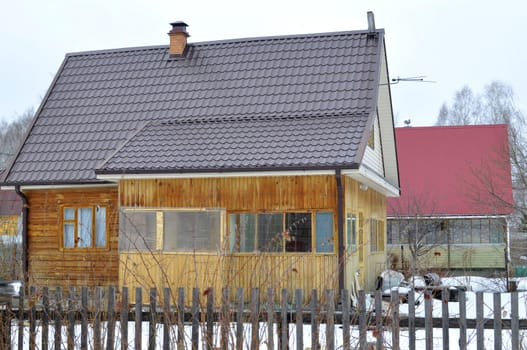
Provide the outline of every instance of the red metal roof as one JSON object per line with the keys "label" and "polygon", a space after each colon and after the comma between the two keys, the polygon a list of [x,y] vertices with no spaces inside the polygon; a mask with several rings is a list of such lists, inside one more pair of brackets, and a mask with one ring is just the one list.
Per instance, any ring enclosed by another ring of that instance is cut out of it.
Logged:
{"label": "red metal roof", "polygon": [[494,125],[445,126],[437,127],[415,127],[395,128],[401,192],[400,198],[388,198],[388,216],[413,216],[417,215],[430,216],[453,215],[491,215],[510,214],[512,210],[512,189],[507,130],[507,125]]}

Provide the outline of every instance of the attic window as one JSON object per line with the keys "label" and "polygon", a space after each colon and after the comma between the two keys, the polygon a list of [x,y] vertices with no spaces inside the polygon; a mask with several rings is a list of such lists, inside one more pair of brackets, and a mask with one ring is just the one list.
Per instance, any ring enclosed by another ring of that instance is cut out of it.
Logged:
{"label": "attic window", "polygon": [[373,149],[375,149],[375,126],[373,126],[371,130],[370,135],[368,141],[368,146]]}

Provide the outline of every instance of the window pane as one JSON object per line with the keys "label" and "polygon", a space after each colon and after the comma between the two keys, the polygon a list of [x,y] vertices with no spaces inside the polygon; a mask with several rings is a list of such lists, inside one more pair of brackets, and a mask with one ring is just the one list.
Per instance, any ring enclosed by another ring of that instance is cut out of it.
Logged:
{"label": "window pane", "polygon": [[316,252],[330,253],[334,251],[333,226],[333,213],[329,212],[320,212],[316,214]]}
{"label": "window pane", "polygon": [[462,220],[457,219],[452,219],[450,222],[450,231],[452,239],[452,243],[457,244],[462,243],[463,235],[463,225]]}
{"label": "window pane", "polygon": [[487,219],[482,219],[481,222],[480,241],[482,243],[490,243],[490,229],[489,220]]}
{"label": "window pane", "polygon": [[311,226],[311,213],[286,213],[286,218],[285,243],[287,252],[311,252],[311,237],[312,233]]}
{"label": "window pane", "polygon": [[284,231],[283,226],[283,214],[273,214],[265,213],[263,214],[258,214],[258,221],[257,225],[258,231],[257,235],[258,241],[258,247],[259,251],[264,252],[282,252],[282,236]]}
{"label": "window pane", "polygon": [[252,252],[255,250],[256,218],[256,214],[231,214],[229,222],[230,227],[229,231],[230,235],[230,252]]}
{"label": "window pane", "polygon": [[218,251],[220,243],[221,225],[221,211],[179,212],[165,211],[164,214],[164,251],[184,251],[188,252],[199,251],[207,252]]}
{"label": "window pane", "polygon": [[92,247],[92,208],[79,208],[77,213],[78,219],[77,217],[78,226],[77,233],[78,237],[77,238],[78,242],[77,245],[79,247]]}
{"label": "window pane", "polygon": [[491,243],[503,243],[504,241],[505,225],[505,221],[501,219],[491,219],[490,221],[491,239]]}
{"label": "window pane", "polygon": [[95,212],[95,223],[96,227],[95,232],[95,247],[106,247],[106,208],[102,207],[96,207]]}
{"label": "window pane", "polygon": [[356,216],[351,214],[347,214],[346,223],[347,240],[346,244],[347,250],[352,251],[356,250],[356,227],[357,229],[356,222]]}
{"label": "window pane", "polygon": [[119,245],[119,250],[154,250],[156,246],[156,212],[150,211],[146,212],[132,211],[127,211],[125,212],[121,212],[120,222]]}
{"label": "window pane", "polygon": [[74,220],[74,208],[64,208],[64,220]]}
{"label": "window pane", "polygon": [[74,247],[74,224],[64,224],[64,247],[66,248],[70,248]]}
{"label": "window pane", "polygon": [[463,229],[462,227],[463,233],[463,243],[472,243],[471,226],[471,220],[462,220]]}

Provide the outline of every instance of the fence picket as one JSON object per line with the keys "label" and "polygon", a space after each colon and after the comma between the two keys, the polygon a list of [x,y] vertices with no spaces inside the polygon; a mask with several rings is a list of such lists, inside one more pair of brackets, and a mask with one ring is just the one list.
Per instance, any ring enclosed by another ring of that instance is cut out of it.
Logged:
{"label": "fence picket", "polygon": [[494,349],[498,350],[502,350],[502,331],[501,308],[501,293],[493,293],[493,302],[494,320],[493,325],[494,323]]}
{"label": "fence picket", "polygon": [[197,350],[199,346],[199,288],[192,288],[192,296],[191,319],[191,341],[193,350]]}
{"label": "fence picket", "polygon": [[399,298],[399,294],[397,290],[391,290],[391,304],[390,306],[392,310],[392,350],[399,350],[399,302],[400,302]]}
{"label": "fence picket", "polygon": [[177,342],[177,348],[181,350],[185,349],[184,344],[184,331],[185,303],[185,292],[184,288],[178,288],[178,299],[177,314],[178,330],[177,335],[178,333]]}
{"label": "fence picket", "polygon": [[148,340],[149,338],[148,347],[149,350],[155,350],[156,342],[156,325],[157,319],[156,321],[157,305],[157,288],[151,288],[149,295],[150,300],[149,311],[150,316],[149,319],[149,325],[148,330],[149,328]]}
{"label": "fence picket", "polygon": [[367,327],[366,310],[365,297],[365,293],[362,289],[359,293],[358,303],[359,303],[358,307],[359,313],[359,349],[362,350],[366,349],[367,335]]}
{"label": "fence picket", "polygon": [[36,295],[36,291],[34,286],[30,286],[29,301],[30,306],[31,304],[31,309],[29,317],[30,326],[29,333],[29,348],[30,350],[34,350],[36,346],[36,300],[37,296]]}
{"label": "fence picket", "polygon": [[[243,318],[244,304],[244,292],[243,288],[238,288],[237,291],[236,302],[237,302],[236,325],[236,350],[243,350],[243,342],[244,322]],[[227,314],[227,309],[223,311]]]}
{"label": "fence picket", "polygon": [[335,327],[334,321],[335,311],[335,296],[333,290],[326,290],[326,302],[327,306],[326,323],[326,349],[331,350],[335,350],[335,339],[334,335]]}
{"label": "fence picket", "polygon": [[351,302],[349,291],[348,289],[344,289],[341,294],[342,313],[343,343],[343,350],[350,350],[350,300]]}
{"label": "fence picket", "polygon": [[20,292],[19,301],[19,308],[18,312],[19,316],[18,323],[18,348],[19,350],[23,350],[24,338],[24,318],[25,304],[24,300],[25,294],[25,288],[21,288]]}
{"label": "fence picket", "polygon": [[295,328],[296,336],[296,348],[299,350],[303,350],[303,318],[302,320],[303,314],[303,304],[302,306],[303,301],[302,290],[300,289],[296,289],[295,294],[296,324],[296,330]]}
{"label": "fence picket", "polygon": [[102,298],[102,291],[101,287],[96,287],[95,292],[94,299],[95,297],[94,304],[95,313],[94,320],[94,325],[93,329],[94,335],[94,350],[98,350],[102,349],[101,328],[101,314],[103,309],[102,304],[103,303]]}
{"label": "fence picket", "polygon": [[433,350],[433,330],[432,307],[432,298],[430,290],[425,290],[424,294],[425,304],[425,346],[426,350]]}
{"label": "fence picket", "polygon": [[81,350],[87,350],[88,348],[88,292],[88,287],[82,287],[81,290]]}
{"label": "fence picket", "polygon": [[252,288],[251,305],[250,309],[251,315],[251,350],[257,350],[259,347],[259,311],[260,313],[259,306],[259,288]]}
{"label": "fence picket", "polygon": [[415,308],[416,304],[415,297],[415,293],[412,289],[408,295],[408,308],[409,312],[408,317],[408,322],[409,344],[409,350],[415,350],[416,348],[415,322]]}
{"label": "fence picket", "polygon": [[461,290],[458,295],[459,305],[460,314],[458,324],[459,322],[459,344],[460,350],[466,350],[467,346],[467,340],[466,333],[467,329],[466,314],[466,296],[465,291]]}
{"label": "fence picket", "polygon": [[222,308],[220,324],[220,335],[221,337],[220,346],[222,350],[228,350],[229,346],[228,342],[229,334],[229,326],[230,318],[229,311],[230,307],[229,298],[229,288],[222,288]]}
{"label": "fence picket", "polygon": [[68,322],[67,331],[67,346],[68,350],[74,350],[75,332],[75,296],[76,291],[75,287],[70,287],[69,290],[68,301],[67,305],[68,309],[67,312],[67,324]]}
{"label": "fence picket", "polygon": [[170,306],[170,288],[164,288],[163,293],[164,302],[163,305],[163,311],[164,315],[163,320],[164,320],[163,325],[163,350],[169,350],[170,346],[170,328],[172,325],[172,320]]}
{"label": "fence picket", "polygon": [[42,350],[48,350],[49,336],[49,314],[50,310],[49,305],[49,288],[45,286],[42,290],[42,302],[43,306],[42,323],[41,346]]}
{"label": "fence picket", "polygon": [[[383,335],[382,302],[382,297],[381,292],[382,291],[378,290],[375,293],[375,330],[376,334],[375,335],[377,339],[376,340],[376,350],[382,350],[383,346]],[[378,311],[381,310],[380,312]]]}
{"label": "fence picket", "polygon": [[123,286],[121,296],[121,312],[120,316],[121,334],[121,350],[128,350],[128,315],[129,311],[128,298],[128,288]]}
{"label": "fence picket", "polygon": [[318,303],[317,290],[313,289],[312,291],[311,306],[311,346],[313,350],[320,350],[319,335],[319,317]]}
{"label": "fence picket", "polygon": [[142,288],[136,288],[135,303],[135,337],[134,341],[135,349],[142,349],[142,311],[143,307],[142,298]]}
{"label": "fence picket", "polygon": [[214,311],[214,289],[209,287],[208,291],[207,296],[206,325],[206,333],[205,337],[206,347],[207,350],[212,350],[214,346],[213,345],[213,341]]}
{"label": "fence picket", "polygon": [[268,344],[267,344],[269,349],[274,349],[274,331],[273,327],[274,321],[274,289],[272,288],[268,288],[267,295],[267,304],[266,308],[267,314],[267,328]]}
{"label": "fence picket", "polygon": [[106,350],[114,350],[115,330],[115,322],[116,324],[115,315],[115,287],[109,287],[108,292],[107,318],[107,331],[106,338],[107,336]]}
{"label": "fence picket", "polygon": [[[62,334],[62,299],[63,301],[62,294],[62,288],[57,286],[56,291],[56,303],[54,315],[54,338],[55,342],[54,346],[55,350],[60,350],[61,346]],[[20,342],[19,345],[20,348]]]}
{"label": "fence picket", "polygon": [[511,301],[511,329],[512,333],[511,340],[512,350],[520,350],[520,341],[519,343],[520,337],[519,328],[518,297],[518,292],[515,291],[510,293]]}
{"label": "fence picket", "polygon": [[476,292],[476,329],[477,341],[476,346],[478,350],[484,350],[484,322],[485,324],[483,309],[483,292]]}
{"label": "fence picket", "polygon": [[449,316],[448,307],[449,297],[449,293],[448,289],[444,288],[443,288],[441,292],[442,310],[442,338],[443,350],[448,350],[449,348]]}
{"label": "fence picket", "polygon": [[288,303],[288,291],[284,288],[281,293],[282,302],[281,303],[281,314],[279,326],[280,333],[279,342],[279,349],[283,350],[287,350],[289,346],[288,341],[288,323],[287,319]]}

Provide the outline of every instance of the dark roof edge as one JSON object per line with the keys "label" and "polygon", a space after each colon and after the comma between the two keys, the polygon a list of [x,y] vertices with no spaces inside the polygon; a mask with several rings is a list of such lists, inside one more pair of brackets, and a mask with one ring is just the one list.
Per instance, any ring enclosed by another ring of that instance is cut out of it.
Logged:
{"label": "dark roof edge", "polygon": [[[372,101],[373,105],[368,109],[370,110],[367,123],[365,129],[366,132],[363,131],[361,141],[359,145],[355,160],[356,163],[361,163],[364,156],[365,152],[368,142],[370,131],[374,124],[377,113],[379,94],[379,87],[381,72],[382,51],[384,44],[384,31],[381,31],[378,38],[379,42],[377,46],[376,59],[375,66],[377,70],[373,84],[374,91]],[[369,41],[373,39],[368,38]]]}
{"label": "dark roof edge", "polygon": [[30,125],[25,134],[23,140],[19,145],[14,157],[12,157],[6,168],[0,175],[0,184],[4,182],[8,178],[13,166],[14,165],[32,130],[42,110],[47,102],[47,100],[51,94],[51,92],[54,88],[58,79],[62,72],[66,64],[68,58],[66,55],[58,69],[41,102],[34,115]]}
{"label": "dark roof edge", "polygon": [[322,166],[302,166],[280,167],[269,167],[237,168],[226,168],[204,169],[122,169],[118,170],[96,169],[95,172],[98,175],[137,175],[150,174],[154,175],[159,174],[195,174],[218,173],[245,173],[256,172],[305,171],[343,170],[352,169],[358,169],[360,164],[356,163],[349,163],[345,164],[342,164]]}
{"label": "dark roof edge", "polygon": [[60,181],[31,181],[9,182],[0,182],[0,187],[24,186],[64,186],[95,185],[101,185],[114,184],[113,182],[109,181],[95,179],[93,180],[89,180],[67,181],[62,182]]}
{"label": "dark roof edge", "polygon": [[[266,41],[275,40],[283,40],[299,38],[321,37],[328,36],[350,35],[355,34],[370,34],[368,30],[354,30],[350,31],[341,31],[314,33],[300,34],[280,35],[272,36],[252,37],[229,39],[212,40],[200,42],[189,42],[188,45],[204,46],[209,45],[218,45],[234,43]],[[145,46],[127,47],[111,49],[91,50],[67,53],[66,57],[112,53],[142,50],[149,50],[168,49],[168,45],[155,45],[151,46]],[[384,35],[384,29],[376,29],[376,33],[382,36]]]}

